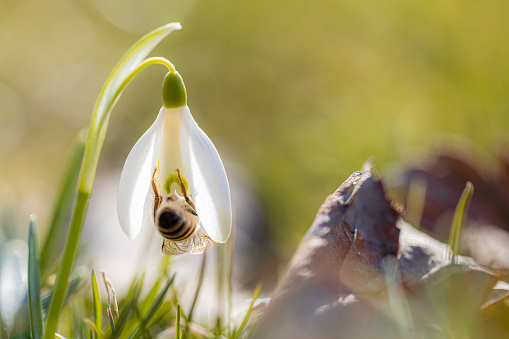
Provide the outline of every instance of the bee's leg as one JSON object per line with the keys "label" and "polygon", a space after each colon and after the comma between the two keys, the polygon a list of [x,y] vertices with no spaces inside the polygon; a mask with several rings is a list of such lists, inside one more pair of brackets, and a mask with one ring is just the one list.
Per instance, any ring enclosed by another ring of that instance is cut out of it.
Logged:
{"label": "bee's leg", "polygon": [[154,170],[152,177],[151,184],[152,182],[152,188],[154,192],[155,195],[154,200],[154,212],[153,210],[154,217],[154,221],[155,219],[157,210],[159,206],[162,199],[162,198],[159,194],[155,180],[155,174],[157,170],[157,166]]}
{"label": "bee's leg", "polygon": [[187,203],[196,211],[196,209],[193,202],[191,201],[187,195],[186,191],[185,186],[180,175],[180,173],[179,169],[176,169],[178,176],[180,182],[181,190]]}

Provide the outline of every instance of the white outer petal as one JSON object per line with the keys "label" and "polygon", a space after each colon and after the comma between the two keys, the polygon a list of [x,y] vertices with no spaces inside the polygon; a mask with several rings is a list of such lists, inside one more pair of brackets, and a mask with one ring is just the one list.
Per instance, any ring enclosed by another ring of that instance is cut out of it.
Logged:
{"label": "white outer petal", "polygon": [[161,133],[164,110],[162,108],[155,121],[136,143],[130,152],[127,158],[121,174],[119,185],[117,201],[117,211],[120,224],[125,233],[133,240],[139,234],[143,219],[144,205],[151,182],[151,176],[156,164],[160,146]]}
{"label": "white outer petal", "polygon": [[180,108],[181,122],[181,127],[180,140],[183,165],[188,176],[189,186],[189,190],[193,195],[193,199],[200,219],[204,229],[211,238],[216,242],[223,243],[228,240],[232,226],[232,214],[230,192],[229,186],[225,170],[219,155],[215,147],[209,138],[199,127],[194,120],[187,106]]}

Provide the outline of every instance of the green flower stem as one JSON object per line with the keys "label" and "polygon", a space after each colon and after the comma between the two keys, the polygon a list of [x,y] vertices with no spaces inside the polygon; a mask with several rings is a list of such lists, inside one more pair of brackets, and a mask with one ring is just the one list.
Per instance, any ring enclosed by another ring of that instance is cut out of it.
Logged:
{"label": "green flower stem", "polygon": [[94,107],[78,181],[76,198],[73,205],[71,219],[61,262],[58,270],[47,317],[45,339],[53,339],[57,330],[61,312],[65,297],[68,282],[78,249],[82,228],[91,193],[100,154],[105,137],[111,111],[118,100],[123,89],[141,70],[150,65],[158,63],[166,66],[170,72],[175,72],[173,65],[164,58],[153,58],[145,59],[148,54],[161,40],[174,30],[181,28],[179,23],[172,23],[161,27],[149,33],[136,42],[126,53],[115,67],[103,87]]}
{"label": "green flower stem", "polygon": [[61,309],[63,305],[67,287],[67,283],[70,276],[76,255],[82,227],[88,204],[90,193],[79,191],[76,198],[74,212],[73,212],[70,226],[63,253],[57,274],[57,279],[53,288],[53,295],[48,312],[47,319],[47,323],[45,337],[47,339],[53,339],[57,330]]}

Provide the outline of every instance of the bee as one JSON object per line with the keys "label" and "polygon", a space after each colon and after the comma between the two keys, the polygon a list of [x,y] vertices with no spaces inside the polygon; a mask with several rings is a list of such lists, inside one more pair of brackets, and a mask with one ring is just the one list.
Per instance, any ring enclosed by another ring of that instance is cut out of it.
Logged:
{"label": "bee", "polygon": [[212,247],[213,242],[201,229],[201,222],[196,211],[194,204],[187,195],[186,190],[178,169],[177,172],[183,197],[181,197],[176,194],[166,197],[161,196],[158,191],[155,179],[156,168],[153,173],[152,180],[152,186],[155,196],[153,213],[154,223],[158,231],[163,238],[162,253],[169,255],[176,255],[185,253],[198,254],[205,252]]}

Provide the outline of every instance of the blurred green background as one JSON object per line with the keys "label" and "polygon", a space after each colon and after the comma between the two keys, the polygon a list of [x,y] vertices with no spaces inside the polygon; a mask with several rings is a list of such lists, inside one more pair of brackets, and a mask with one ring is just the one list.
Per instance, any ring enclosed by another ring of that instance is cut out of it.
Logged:
{"label": "blurred green background", "polygon": [[[171,21],[181,21],[183,29],[170,35],[152,54],[166,57],[176,65],[187,86],[190,107],[196,120],[214,142],[223,158],[228,171],[242,170],[244,182],[260,200],[284,254],[289,255],[311,223],[321,202],[371,155],[375,156],[377,168],[383,173],[394,163],[405,163],[425,153],[443,133],[467,137],[488,150],[508,139],[509,110],[509,2],[500,0],[474,1],[417,1],[399,0],[377,1],[297,1],[103,0],[0,0],[0,205],[3,225],[25,225],[21,228],[7,230],[10,236],[26,237],[28,214],[35,211],[43,223],[47,220],[69,146],[79,129],[87,125],[94,102],[108,74],[129,46],[150,30]],[[124,93],[113,113],[97,175],[110,170],[119,171],[131,147],[153,121],[161,105],[160,88],[165,71],[161,66],[154,66],[141,73]]]}

